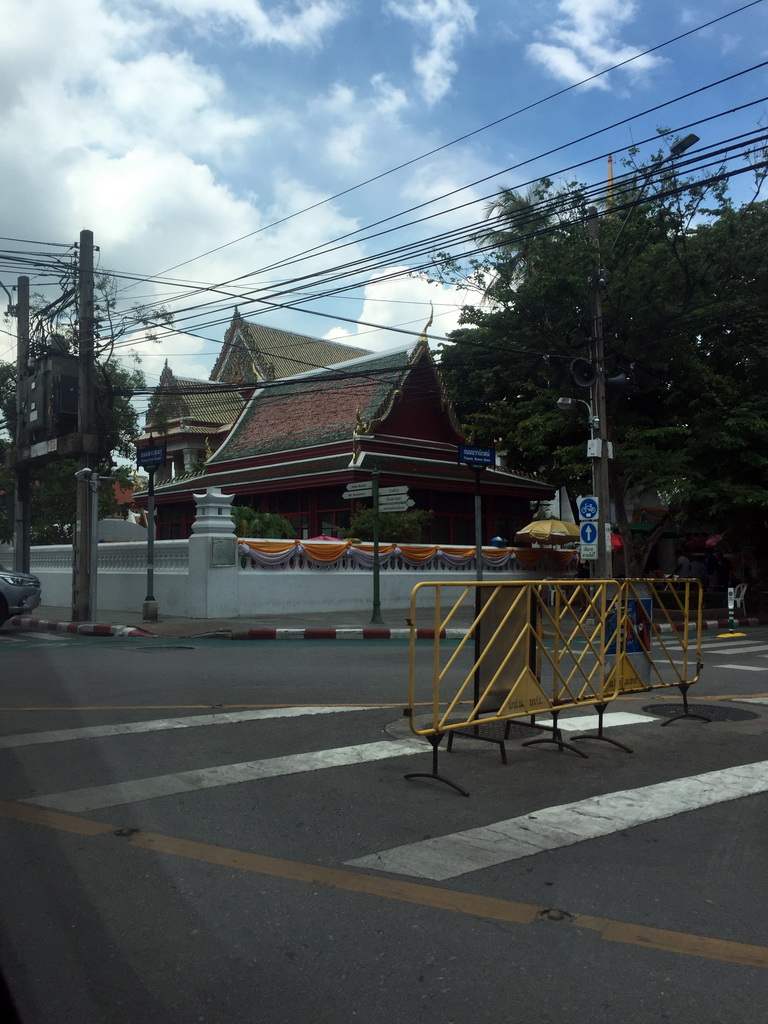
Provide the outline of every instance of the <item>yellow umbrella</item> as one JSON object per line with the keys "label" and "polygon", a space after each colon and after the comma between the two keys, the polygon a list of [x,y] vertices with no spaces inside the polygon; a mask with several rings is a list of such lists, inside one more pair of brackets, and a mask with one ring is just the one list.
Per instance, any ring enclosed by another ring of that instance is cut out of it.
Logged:
{"label": "yellow umbrella", "polygon": [[528,540],[543,544],[549,544],[556,545],[580,539],[579,529],[575,524],[555,519],[548,519],[533,522],[522,528],[516,535],[515,540]]}

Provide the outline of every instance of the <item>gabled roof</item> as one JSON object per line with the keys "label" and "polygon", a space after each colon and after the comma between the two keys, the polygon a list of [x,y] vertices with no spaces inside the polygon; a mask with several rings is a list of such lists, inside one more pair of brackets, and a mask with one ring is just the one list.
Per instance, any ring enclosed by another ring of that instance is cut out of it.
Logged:
{"label": "gabled roof", "polygon": [[255,392],[241,418],[223,444],[208,462],[209,466],[233,460],[253,458],[277,452],[285,452],[341,441],[351,441],[353,435],[368,435],[389,413],[405,378],[420,361],[426,360],[434,369],[426,342],[423,338],[416,346],[370,355],[338,365],[329,370],[300,374],[273,384],[267,383]]}
{"label": "gabled roof", "polygon": [[317,339],[244,320],[237,310],[225,335],[223,347],[211,373],[211,381],[251,384],[261,380],[272,380],[290,377],[300,373],[337,364],[367,354],[367,350],[344,344]]}
{"label": "gabled roof", "polygon": [[188,425],[211,426],[219,427],[233,423],[242,411],[244,400],[236,390],[213,383],[174,376],[166,360],[157,390],[153,396],[147,414],[147,429],[160,419],[169,424],[177,423],[181,420],[188,421]]}

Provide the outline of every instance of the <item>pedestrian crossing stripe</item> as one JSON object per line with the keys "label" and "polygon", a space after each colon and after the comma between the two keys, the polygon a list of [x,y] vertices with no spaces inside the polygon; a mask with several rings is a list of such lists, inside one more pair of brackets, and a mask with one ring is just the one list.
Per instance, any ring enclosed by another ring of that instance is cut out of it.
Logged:
{"label": "pedestrian crossing stripe", "polygon": [[673,780],[635,789],[608,793],[563,805],[541,808],[523,815],[487,825],[388,849],[346,861],[346,865],[410,877],[440,881],[611,834],[694,810],[768,791],[768,760]]}

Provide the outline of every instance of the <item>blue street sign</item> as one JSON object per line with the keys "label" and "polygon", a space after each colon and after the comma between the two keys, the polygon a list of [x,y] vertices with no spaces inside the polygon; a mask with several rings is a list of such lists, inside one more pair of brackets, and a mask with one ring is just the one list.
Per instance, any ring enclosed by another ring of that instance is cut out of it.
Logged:
{"label": "blue street sign", "polygon": [[596,542],[598,531],[596,525],[590,522],[580,524],[580,539],[583,544],[593,544]]}
{"label": "blue street sign", "polygon": [[458,453],[458,461],[475,467],[482,466],[491,466],[495,465],[495,448],[489,448],[470,446],[459,446]]}
{"label": "blue street sign", "polygon": [[599,504],[597,498],[593,496],[588,496],[580,499],[578,507],[579,517],[583,521],[597,520],[599,512]]}
{"label": "blue street sign", "polygon": [[137,449],[137,462],[138,468],[155,468],[166,461],[166,444]]}

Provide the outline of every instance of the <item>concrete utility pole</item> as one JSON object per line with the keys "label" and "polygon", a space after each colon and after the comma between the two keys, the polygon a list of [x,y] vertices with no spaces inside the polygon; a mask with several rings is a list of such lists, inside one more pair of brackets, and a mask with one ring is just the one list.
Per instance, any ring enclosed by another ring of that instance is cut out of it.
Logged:
{"label": "concrete utility pole", "polygon": [[[26,379],[29,356],[29,313],[30,285],[28,276],[20,276],[17,281],[17,301],[16,305],[17,327],[17,413],[15,442],[17,450],[26,442],[26,428],[23,387],[22,382]],[[16,483],[14,514],[14,571],[30,573],[30,531],[31,517],[30,510],[31,494],[30,479],[31,475],[29,461],[15,465]]]}
{"label": "concrete utility pole", "polygon": [[72,621],[87,621],[95,611],[95,590],[92,595],[92,580],[97,568],[94,555],[94,538],[98,529],[98,522],[92,522],[92,505],[89,470],[96,472],[97,454],[89,452],[95,429],[94,353],[95,341],[93,246],[93,233],[85,230],[80,232],[78,278],[78,343],[79,365],[78,426],[82,447],[78,462],[77,515],[75,542]]}
{"label": "concrete utility pole", "polygon": [[609,470],[610,444],[609,439],[606,400],[605,365],[602,301],[602,291],[605,285],[605,274],[600,265],[599,224],[597,207],[589,207],[587,228],[597,250],[597,267],[592,280],[592,328],[590,344],[590,354],[596,377],[591,390],[592,408],[597,424],[592,436],[597,443],[597,451],[593,457],[593,479],[600,510],[600,517],[597,526],[597,558],[595,562],[595,571],[597,579],[608,579],[613,577],[612,554],[608,535],[611,521]]}

